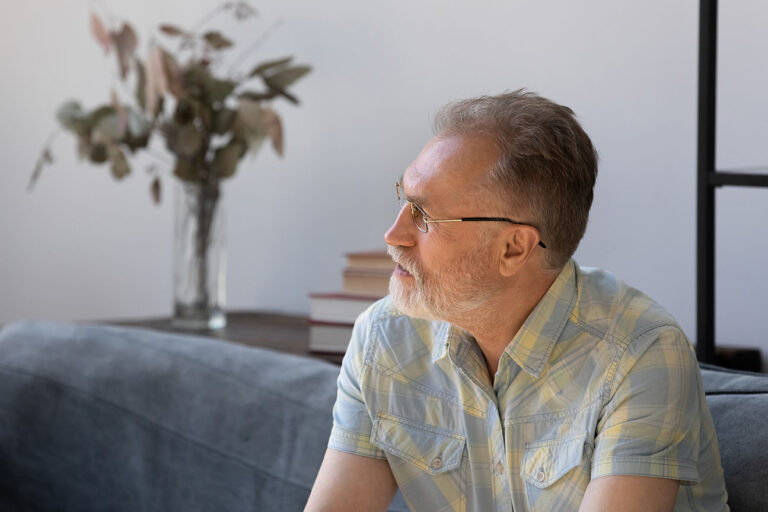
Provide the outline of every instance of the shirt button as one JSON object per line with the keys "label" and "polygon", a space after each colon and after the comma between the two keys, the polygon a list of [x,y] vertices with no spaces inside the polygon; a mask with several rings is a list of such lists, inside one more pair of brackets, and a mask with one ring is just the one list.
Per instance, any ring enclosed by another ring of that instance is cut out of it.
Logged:
{"label": "shirt button", "polygon": [[497,461],[496,470],[497,474],[502,475],[504,470],[504,468],[503,464],[499,461],[498,463]]}
{"label": "shirt button", "polygon": [[432,461],[430,465],[433,470],[438,470],[442,467],[443,463],[441,457],[435,457]]}
{"label": "shirt button", "polygon": [[540,467],[536,476],[537,481],[542,482],[545,480],[545,474],[542,467]]}

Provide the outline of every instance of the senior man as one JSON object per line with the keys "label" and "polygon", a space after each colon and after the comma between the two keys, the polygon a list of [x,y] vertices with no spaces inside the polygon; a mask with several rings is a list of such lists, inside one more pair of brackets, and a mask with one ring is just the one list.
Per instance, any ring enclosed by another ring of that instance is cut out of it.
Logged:
{"label": "senior man", "polygon": [[435,134],[395,186],[401,209],[385,238],[396,265],[388,295],[359,316],[341,370],[329,445],[306,510],[358,511],[385,510],[398,488],[413,511],[610,511],[727,510],[725,486],[713,422],[707,408],[693,348],[672,316],[647,296],[603,270],[579,267],[572,257],[586,229],[597,171],[597,153],[570,109],[529,92],[517,91],[493,97],[478,97],[446,106],[437,116]]}

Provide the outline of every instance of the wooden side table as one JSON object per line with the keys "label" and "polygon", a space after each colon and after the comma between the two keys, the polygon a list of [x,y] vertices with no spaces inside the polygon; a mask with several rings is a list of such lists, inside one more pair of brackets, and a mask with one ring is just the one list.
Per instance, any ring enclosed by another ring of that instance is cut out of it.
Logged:
{"label": "wooden side table", "polygon": [[139,327],[175,333],[211,337],[257,347],[267,348],[288,353],[319,358],[337,364],[341,363],[344,354],[330,353],[310,352],[308,347],[309,337],[309,327],[307,317],[255,311],[227,311],[227,327],[217,330],[202,329],[196,330],[174,328],[169,317],[131,320],[108,321],[102,323],[132,327]]}

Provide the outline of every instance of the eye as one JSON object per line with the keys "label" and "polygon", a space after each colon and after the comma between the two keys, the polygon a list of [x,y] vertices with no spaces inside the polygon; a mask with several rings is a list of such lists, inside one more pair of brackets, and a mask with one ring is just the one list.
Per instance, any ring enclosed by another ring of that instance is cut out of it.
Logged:
{"label": "eye", "polygon": [[417,205],[413,203],[411,203],[413,207],[412,209],[412,213],[414,221],[418,228],[423,231],[426,231],[427,227],[427,221],[429,220],[429,216]]}

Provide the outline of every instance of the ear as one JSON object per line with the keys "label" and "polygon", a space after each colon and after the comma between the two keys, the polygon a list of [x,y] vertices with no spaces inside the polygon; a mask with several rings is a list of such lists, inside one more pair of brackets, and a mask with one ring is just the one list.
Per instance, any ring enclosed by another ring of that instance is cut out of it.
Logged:
{"label": "ear", "polygon": [[518,225],[510,227],[507,231],[507,234],[504,240],[505,244],[504,252],[500,260],[500,273],[507,277],[514,275],[525,265],[534,252],[538,247],[539,236],[537,230],[531,226]]}

